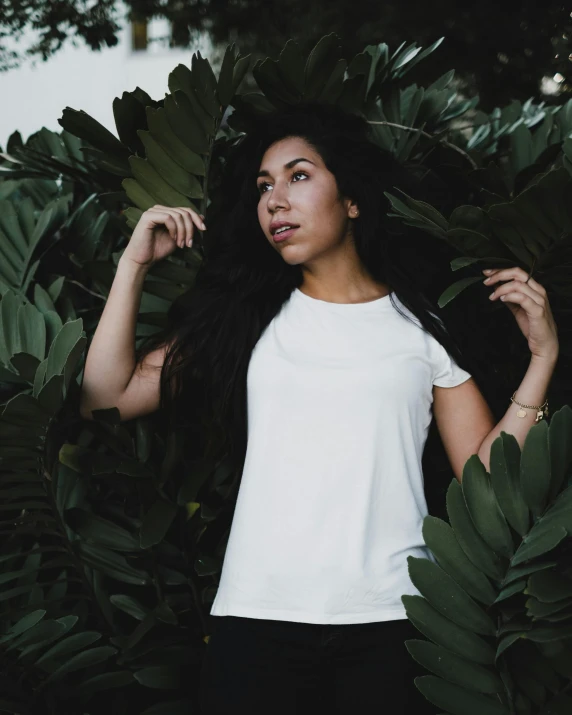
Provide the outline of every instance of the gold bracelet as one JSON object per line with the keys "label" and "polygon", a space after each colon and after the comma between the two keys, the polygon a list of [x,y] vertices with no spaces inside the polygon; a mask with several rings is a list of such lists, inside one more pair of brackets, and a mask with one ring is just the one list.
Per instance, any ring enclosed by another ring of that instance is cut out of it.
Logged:
{"label": "gold bracelet", "polygon": [[521,408],[516,413],[519,418],[523,418],[526,417],[526,413],[523,408],[536,410],[537,414],[535,419],[535,423],[541,420],[544,416],[548,416],[548,400],[546,399],[544,403],[540,406],[532,406],[523,404],[519,402],[515,399],[516,391],[515,391],[510,399]]}

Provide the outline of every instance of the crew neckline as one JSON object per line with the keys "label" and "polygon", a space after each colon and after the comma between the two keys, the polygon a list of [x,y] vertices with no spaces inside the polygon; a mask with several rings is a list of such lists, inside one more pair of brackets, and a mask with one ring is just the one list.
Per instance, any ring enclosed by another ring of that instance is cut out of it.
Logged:
{"label": "crew neckline", "polygon": [[370,301],[355,303],[337,303],[323,300],[312,297],[306,294],[297,287],[293,290],[301,299],[318,307],[340,312],[360,311],[373,311],[382,308],[391,308],[392,304],[390,300],[390,296],[395,293],[392,291],[386,295]]}

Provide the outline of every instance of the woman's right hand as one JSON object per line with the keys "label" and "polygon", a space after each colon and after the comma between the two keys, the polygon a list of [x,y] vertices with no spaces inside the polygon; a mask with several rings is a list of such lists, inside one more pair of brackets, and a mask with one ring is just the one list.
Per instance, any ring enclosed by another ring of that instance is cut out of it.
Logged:
{"label": "woman's right hand", "polygon": [[173,208],[160,205],[155,205],[143,213],[134,230],[122,257],[147,267],[173,253],[177,247],[181,248],[192,245],[194,231],[196,226],[201,230],[207,230],[201,215],[187,207]]}

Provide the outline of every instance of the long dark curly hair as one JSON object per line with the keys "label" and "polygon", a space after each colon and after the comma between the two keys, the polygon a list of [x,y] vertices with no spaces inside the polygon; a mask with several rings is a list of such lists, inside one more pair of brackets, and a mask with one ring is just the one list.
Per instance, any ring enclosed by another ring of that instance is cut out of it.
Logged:
{"label": "long dark curly hair", "polygon": [[[239,137],[232,146],[207,217],[208,239],[204,246],[205,255],[194,286],[184,301],[170,311],[169,326],[147,339],[137,351],[138,360],[160,345],[169,345],[161,373],[161,408],[172,422],[199,421],[209,436],[210,446],[229,456],[237,469],[242,469],[247,448],[247,410],[246,379],[251,353],[260,336],[304,277],[300,265],[288,265],[269,243],[258,222],[256,177],[263,155],[272,144],[286,137],[301,137],[317,151],[336,180],[340,195],[356,200],[360,213],[354,224],[354,239],[358,256],[375,281],[386,285],[462,367],[467,366],[464,356],[439,314],[439,308],[432,303],[408,270],[411,246],[407,247],[407,233],[396,233],[388,216],[389,203],[383,193],[399,187],[414,195],[417,179],[392,154],[373,143],[367,119],[331,105],[312,102],[274,112],[256,120],[248,132]],[[400,309],[391,296],[394,307]]]}

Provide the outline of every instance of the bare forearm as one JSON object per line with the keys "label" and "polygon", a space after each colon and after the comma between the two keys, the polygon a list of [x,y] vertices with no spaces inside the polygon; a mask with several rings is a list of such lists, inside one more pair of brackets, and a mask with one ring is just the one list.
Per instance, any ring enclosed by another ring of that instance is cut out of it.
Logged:
{"label": "bare forearm", "polygon": [[82,387],[81,408],[84,413],[90,410],[111,406],[128,385],[135,368],[135,331],[143,284],[147,269],[131,261],[120,259],[114,280],[105,306],[87,354]]}
{"label": "bare forearm", "polygon": [[[549,384],[553,374],[557,360],[557,356],[552,359],[540,359],[533,356],[526,373],[516,392],[515,399],[524,404],[538,406],[544,403]],[[526,416],[522,418],[516,415],[520,408],[512,402],[504,416],[485,438],[478,451],[478,455],[488,471],[489,469],[491,445],[502,431],[511,434],[515,437],[521,448],[531,427],[535,424],[536,410],[525,409]]]}

